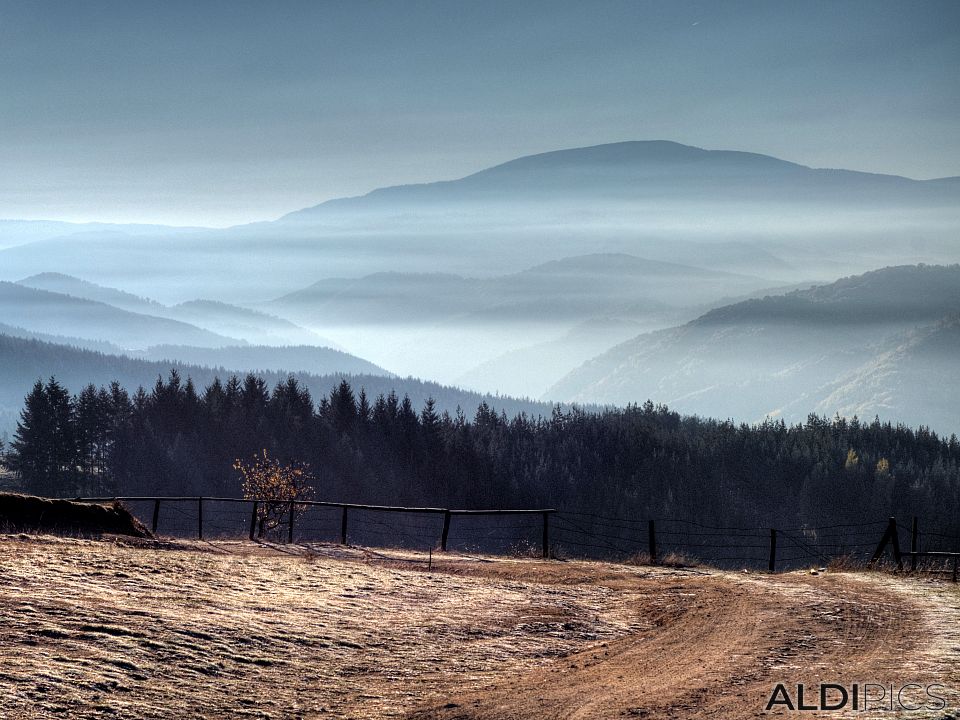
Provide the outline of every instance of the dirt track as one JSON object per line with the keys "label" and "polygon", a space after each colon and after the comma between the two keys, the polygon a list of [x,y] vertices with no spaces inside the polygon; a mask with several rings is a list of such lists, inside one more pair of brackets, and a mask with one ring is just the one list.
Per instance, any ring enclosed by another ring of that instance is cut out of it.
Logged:
{"label": "dirt track", "polygon": [[[0,717],[229,718],[411,717],[421,719],[753,717],[761,715],[774,682],[938,682],[960,690],[960,594],[949,585],[864,573],[767,575],[624,567],[608,564],[452,557],[443,559],[428,572],[421,556],[332,547],[257,549],[246,544],[163,546],[40,538],[0,539],[0,690],[7,702]],[[953,694],[951,708],[960,708],[960,696]]]}
{"label": "dirt track", "polygon": [[[737,576],[724,574],[649,587],[638,613],[648,621],[645,629],[599,649],[593,648],[569,657],[557,666],[510,678],[479,693],[461,695],[446,706],[412,713],[417,720],[467,718],[608,718],[621,717],[682,718],[691,717],[743,718],[760,716],[775,683],[864,682],[896,683],[937,681],[959,689],[960,662],[958,598],[893,588],[889,578],[852,578],[846,575]],[[960,696],[954,692],[951,707],[960,707]],[[823,717],[844,716],[831,711]],[[934,712],[932,717],[952,717]]]}

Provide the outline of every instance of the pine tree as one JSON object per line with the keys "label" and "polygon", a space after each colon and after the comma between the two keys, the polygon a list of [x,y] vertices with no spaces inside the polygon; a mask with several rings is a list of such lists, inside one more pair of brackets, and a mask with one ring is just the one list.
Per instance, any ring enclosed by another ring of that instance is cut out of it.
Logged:
{"label": "pine tree", "polygon": [[330,406],[333,425],[340,435],[351,433],[356,425],[357,415],[356,403],[350,384],[345,380],[341,380],[339,386],[332,391],[330,397]]}
{"label": "pine tree", "polygon": [[10,468],[19,476],[28,492],[46,496],[61,496],[75,494],[78,468],[77,446],[73,424],[73,407],[69,393],[52,377],[45,386],[39,379],[25,399],[25,405],[18,424],[9,459]]}
{"label": "pine tree", "polygon": [[357,420],[360,428],[367,430],[373,415],[373,410],[371,407],[364,387],[361,387],[357,400]]}

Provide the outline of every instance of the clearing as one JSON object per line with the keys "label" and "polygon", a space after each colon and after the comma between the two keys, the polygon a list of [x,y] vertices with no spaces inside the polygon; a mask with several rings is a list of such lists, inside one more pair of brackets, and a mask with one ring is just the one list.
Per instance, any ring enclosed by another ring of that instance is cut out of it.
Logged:
{"label": "clearing", "polygon": [[[451,555],[438,557],[429,569],[424,554],[332,546],[271,546],[248,543],[161,542],[133,539],[84,540],[46,536],[0,535],[0,687],[4,718],[417,718],[424,720],[535,718],[752,718],[761,715],[775,682],[942,683],[954,714],[960,706],[960,592],[950,583],[864,572],[763,574]],[[943,711],[908,717],[955,717]]]}

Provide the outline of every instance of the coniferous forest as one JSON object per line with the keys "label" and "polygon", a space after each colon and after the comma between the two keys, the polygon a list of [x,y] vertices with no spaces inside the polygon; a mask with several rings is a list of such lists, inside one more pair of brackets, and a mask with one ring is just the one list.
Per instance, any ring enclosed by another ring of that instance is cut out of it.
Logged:
{"label": "coniferous forest", "polygon": [[960,441],[942,438],[925,428],[810,416],[805,423],[792,426],[773,421],[750,425],[684,416],[652,403],[595,413],[555,409],[550,417],[507,416],[482,403],[472,414],[438,412],[431,401],[419,408],[394,394],[372,398],[345,382],[318,400],[292,378],[271,388],[255,375],[214,382],[202,390],[173,372],[147,392],[142,387],[132,394],[115,383],[107,388],[86,387],[74,396],[54,379],[37,383],[26,399],[16,434],[7,451],[7,466],[20,476],[25,491],[48,496],[177,495],[240,496],[240,483],[233,463],[264,451],[284,462],[308,462],[315,479],[317,498],[332,501],[473,508],[551,507],[619,517],[680,517],[707,524],[762,526],[820,525],[916,515],[956,531],[960,512]]}

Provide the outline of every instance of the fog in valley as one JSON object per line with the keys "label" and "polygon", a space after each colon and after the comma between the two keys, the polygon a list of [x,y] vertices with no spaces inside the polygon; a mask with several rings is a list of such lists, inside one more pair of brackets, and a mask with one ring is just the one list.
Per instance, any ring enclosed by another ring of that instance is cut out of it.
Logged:
{"label": "fog in valley", "polygon": [[[953,179],[922,181],[850,171],[818,170],[753,153],[708,151],[670,142],[633,142],[554,152],[519,159],[457,180],[380,189],[367,195],[331,201],[269,221],[223,229],[203,229],[9,222],[0,224],[0,300],[4,323],[20,336],[151,360],[165,360],[237,370],[374,372],[416,377],[476,391],[556,402],[622,404],[650,399],[696,413],[756,422],[767,415],[796,421],[815,411],[920,420],[906,404],[913,385],[900,373],[897,387],[851,392],[851,378],[905,345],[926,356],[923,343],[902,333],[955,334],[951,318],[960,311],[960,275],[954,267],[938,274],[939,295],[928,296],[930,274],[904,268],[832,285],[836,280],[886,267],[953,264],[960,261],[955,232],[960,218],[960,183]],[[858,289],[876,282],[869,319],[847,314]],[[809,316],[820,295],[831,295],[828,313]],[[778,311],[741,317],[745,309],[771,306]],[[957,429],[951,420],[932,412],[945,432]]]}
{"label": "fog in valley", "polygon": [[[956,7],[936,2],[922,8],[851,3],[802,8],[786,3],[640,5],[611,0],[602,12],[577,4],[520,8],[494,3],[459,9],[374,3],[364,9],[295,3],[287,13],[207,2],[185,24],[181,7],[115,3],[99,14],[66,4],[54,13],[15,4],[0,7],[0,43],[5,47],[0,124],[0,335],[9,340],[0,359],[4,430],[11,431],[29,379],[64,374],[73,350],[90,351],[84,362],[129,369],[124,381],[151,387],[163,362],[227,375],[258,372],[391,378],[401,398],[408,383],[431,383],[448,400],[465,391],[509,403],[622,406],[649,400],[692,413],[753,423],[771,417],[794,423],[814,413],[929,424],[939,432],[959,431],[950,350],[956,332],[960,213],[960,157],[956,144]],[[947,389],[926,398],[934,376]]]}

